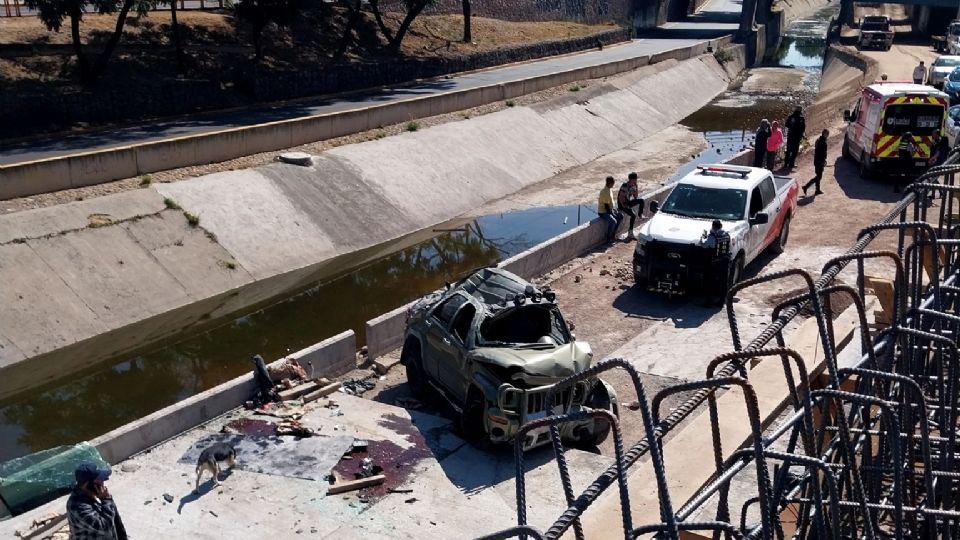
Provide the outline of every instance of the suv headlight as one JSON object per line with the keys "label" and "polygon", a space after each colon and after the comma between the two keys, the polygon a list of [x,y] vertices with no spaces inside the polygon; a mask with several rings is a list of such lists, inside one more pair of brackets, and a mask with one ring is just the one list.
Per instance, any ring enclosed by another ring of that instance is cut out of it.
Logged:
{"label": "suv headlight", "polygon": [[650,240],[649,238],[642,235],[638,235],[636,242],[635,253],[635,258],[641,258],[646,256],[646,247]]}

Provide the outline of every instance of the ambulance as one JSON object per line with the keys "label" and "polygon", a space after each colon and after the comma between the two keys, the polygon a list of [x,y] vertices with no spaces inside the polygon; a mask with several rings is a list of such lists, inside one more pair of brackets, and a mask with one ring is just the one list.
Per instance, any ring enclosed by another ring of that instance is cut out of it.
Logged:
{"label": "ambulance", "polygon": [[842,150],[843,157],[859,162],[860,178],[868,178],[874,173],[902,173],[898,159],[898,148],[902,134],[911,132],[917,144],[917,150],[913,156],[913,169],[921,174],[927,166],[933,147],[933,135],[938,132],[943,136],[949,104],[949,95],[932,87],[902,82],[877,82],[862,89],[858,100],[853,109],[844,111],[843,116],[847,123]]}

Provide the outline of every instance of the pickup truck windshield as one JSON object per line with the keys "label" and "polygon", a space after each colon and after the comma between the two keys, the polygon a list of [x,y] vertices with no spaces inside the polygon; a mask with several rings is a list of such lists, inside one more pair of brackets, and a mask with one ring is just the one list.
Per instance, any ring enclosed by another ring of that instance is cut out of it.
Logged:
{"label": "pickup truck windshield", "polygon": [[889,28],[888,24],[881,22],[864,22],[861,27],[861,31],[874,32],[886,32]]}
{"label": "pickup truck windshield", "polygon": [[707,219],[716,219],[732,221],[744,219],[747,196],[747,191],[738,189],[731,189],[711,188],[687,184],[679,184],[673,190],[661,208],[661,212],[687,217]]}
{"label": "pickup truck windshield", "polygon": [[952,58],[940,57],[933,63],[933,67],[955,67],[960,65],[960,59]]}

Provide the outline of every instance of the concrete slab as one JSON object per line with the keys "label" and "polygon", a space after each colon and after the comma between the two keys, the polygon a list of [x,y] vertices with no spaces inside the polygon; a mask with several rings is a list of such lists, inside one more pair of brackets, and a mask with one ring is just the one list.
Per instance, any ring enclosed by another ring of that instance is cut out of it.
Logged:
{"label": "concrete slab", "polygon": [[253,277],[222,247],[214,240],[207,237],[203,229],[191,227],[180,211],[168,210],[155,215],[121,225],[158,263],[184,287],[191,298],[199,300],[240,286],[253,281]]}
{"label": "concrete slab", "polygon": [[0,348],[0,366],[5,367],[26,355],[31,356],[44,353],[56,348],[66,346],[95,333],[106,331],[108,327],[91,308],[29,245],[17,243],[0,246],[0,305],[4,306],[0,311],[0,325],[6,337],[16,348]]}
{"label": "concrete slab", "polygon": [[200,217],[201,226],[215,234],[221,246],[231,253],[254,278],[259,279],[298,268],[334,255],[333,244],[307,215],[303,214],[270,179],[255,169],[214,174],[189,181],[154,186],[162,195],[173,199],[185,210]]}
{"label": "concrete slab", "polygon": [[47,239],[29,240],[28,244],[90,308],[103,323],[111,328],[117,328],[146,317],[167,311],[191,300],[183,286],[121,227],[109,226],[89,229]]}
{"label": "concrete slab", "polygon": [[90,216],[95,214],[106,216],[115,221],[125,220],[138,216],[156,213],[165,208],[162,197],[153,190],[143,189],[114,194],[82,201],[78,201],[56,206],[0,215],[0,245],[18,239],[35,238],[88,227],[90,223]]}

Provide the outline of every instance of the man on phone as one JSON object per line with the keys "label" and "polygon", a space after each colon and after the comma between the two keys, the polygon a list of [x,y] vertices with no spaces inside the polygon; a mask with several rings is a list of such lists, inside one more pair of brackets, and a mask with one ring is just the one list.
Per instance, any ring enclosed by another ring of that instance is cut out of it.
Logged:
{"label": "man on phone", "polygon": [[71,540],[126,540],[127,536],[113,499],[104,483],[110,477],[111,469],[100,469],[94,463],[83,462],[75,470],[76,484],[66,503]]}

